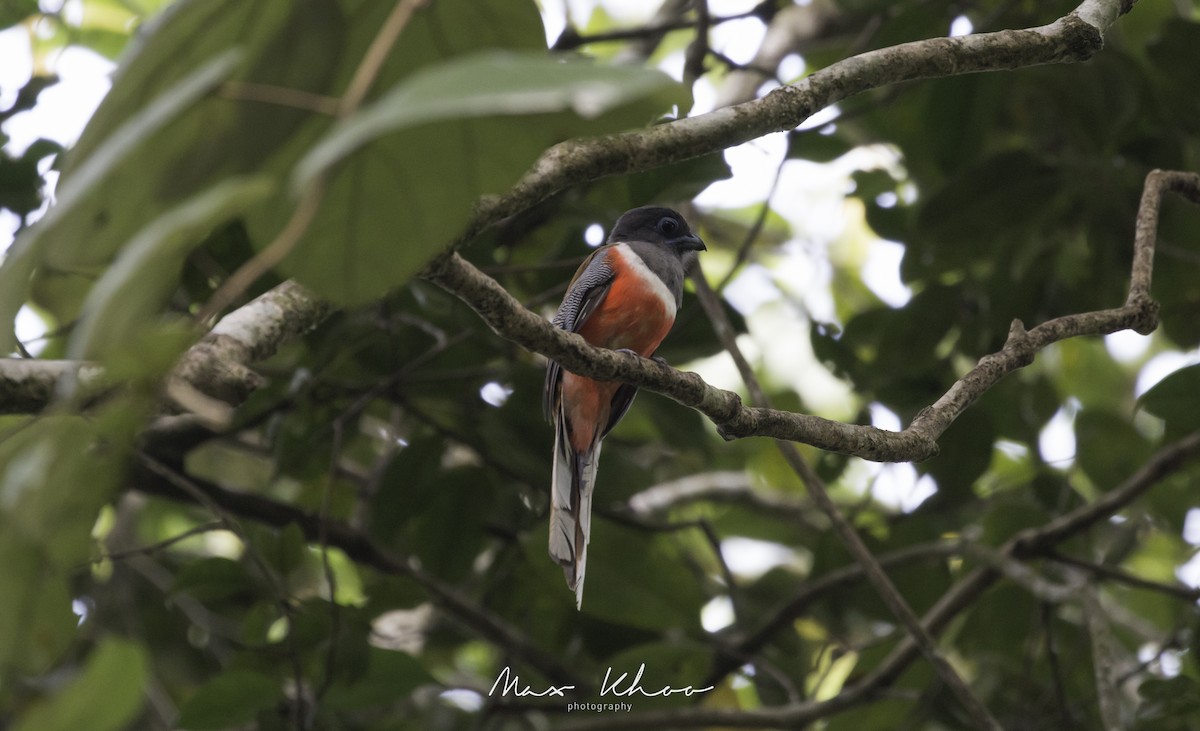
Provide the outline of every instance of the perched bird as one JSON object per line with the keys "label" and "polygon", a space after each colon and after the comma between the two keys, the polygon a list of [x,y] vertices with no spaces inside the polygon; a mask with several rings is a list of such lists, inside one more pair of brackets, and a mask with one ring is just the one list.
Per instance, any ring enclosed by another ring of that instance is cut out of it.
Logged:
{"label": "perched bird", "polygon": [[[556,326],[579,334],[592,345],[615,350],[628,350],[646,358],[652,356],[672,326],[681,303],[685,270],[705,246],[679,213],[667,208],[647,206],[630,210],[619,218],[605,244],[592,253],[576,272],[553,321]],[[600,382],[564,371],[553,361],[547,369],[543,401],[544,410],[555,429],[549,545],[550,555],[562,566],[568,586],[575,591],[577,607],[581,607],[593,492],[602,439],[628,411],[637,387],[613,382]]]}

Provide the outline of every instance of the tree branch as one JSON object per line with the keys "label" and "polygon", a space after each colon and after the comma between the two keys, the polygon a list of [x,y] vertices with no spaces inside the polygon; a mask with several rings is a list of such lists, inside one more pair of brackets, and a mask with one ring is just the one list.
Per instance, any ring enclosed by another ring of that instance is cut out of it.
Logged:
{"label": "tree branch", "polygon": [[[229,314],[185,353],[172,375],[206,395],[233,404],[239,403],[264,383],[264,379],[247,366],[270,357],[284,345],[317,326],[332,312],[331,306],[317,299],[301,285],[293,281],[286,281]],[[0,414],[37,413],[54,401],[58,383],[65,378],[80,378],[86,385],[103,383],[103,370],[98,366],[79,362],[0,358]]]}
{"label": "tree branch", "polygon": [[103,378],[103,370],[97,366],[73,361],[18,358],[0,358],[0,414],[25,414],[39,412],[54,399],[59,383],[67,379],[76,379],[85,384],[97,383]]}
{"label": "tree branch", "polygon": [[754,488],[745,472],[719,471],[688,476],[655,485],[630,497],[623,507],[634,514],[644,518],[653,516],[696,502],[741,504],[787,521],[799,519],[813,525],[812,514],[816,507],[809,501],[780,492],[758,490]]}

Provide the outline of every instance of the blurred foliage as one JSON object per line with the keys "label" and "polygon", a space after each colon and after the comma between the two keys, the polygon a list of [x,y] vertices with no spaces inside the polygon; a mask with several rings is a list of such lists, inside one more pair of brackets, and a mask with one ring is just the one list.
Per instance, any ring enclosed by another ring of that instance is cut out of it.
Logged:
{"label": "blurred foliage", "polygon": [[[674,30],[649,49],[627,41],[590,45],[570,65],[551,60],[535,5],[524,0],[436,0],[405,29],[359,114],[342,120],[253,96],[267,85],[328,99],[344,90],[392,4],[362,0],[85,0],[57,13],[17,0],[0,3],[0,26],[26,27],[42,61],[69,43],[121,61],[112,89],[78,142],[58,159],[57,206],[21,233],[0,270],[0,310],[6,332],[20,307],[31,304],[49,328],[38,356],[98,358],[125,386],[100,395],[68,394],[51,415],[0,418],[0,726],[17,728],[504,729],[572,723],[559,699],[487,695],[505,666],[535,688],[566,684],[457,611],[447,592],[526,639],[592,689],[645,663],[643,688],[717,686],[706,694],[631,699],[636,710],[696,706],[753,709],[807,697],[829,698],[875,669],[901,636],[885,606],[863,581],[841,581],[804,599],[802,593],[852,563],[767,439],[724,443],[698,413],[645,393],[606,444],[582,612],[544,549],[551,433],[540,417],[541,359],[495,337],[460,301],[411,275],[462,231],[474,200],[506,189],[554,141],[650,124],[687,109],[692,94],[655,68],[675,63],[695,34]],[[728,311],[779,407],[869,417],[885,408],[907,423],[980,357],[1001,347],[1014,317],[1031,326],[1053,317],[1119,305],[1127,285],[1136,206],[1149,169],[1200,170],[1200,10],[1185,2],[1138,3],[1091,62],[906,84],[843,101],[835,124],[787,135],[786,165],[841,164],[867,146],[873,161],[850,172],[836,235],[815,241],[787,202],[691,212],[709,244],[705,268],[719,282],[754,231],[739,283],[764,295],[758,308]],[[927,610],[974,564],[954,552],[921,550],[953,537],[995,545],[1105,494],[1137,471],[1159,447],[1198,428],[1200,366],[1180,369],[1137,398],[1139,370],[1157,355],[1200,345],[1200,214],[1171,199],[1164,206],[1153,291],[1163,323],[1144,351],[1117,359],[1101,339],[1062,342],[985,395],[942,436],[938,458],[888,469],[806,450],[878,556],[916,552],[888,572],[918,613]],[[160,377],[195,336],[185,325],[223,280],[276,237],[312,174],[327,182],[316,220],[293,254],[252,295],[292,275],[348,307],[260,367],[269,382],[236,410],[236,429],[159,468],[175,471],[176,500],[159,496],[136,439],[156,407]],[[1117,645],[1120,705],[1130,729],[1200,729],[1197,610],[1176,572],[1194,559],[1197,467],[1172,476],[1127,509],[1057,547],[1074,561],[1093,564]],[[1078,605],[1045,603],[1004,581],[972,601],[943,636],[955,664],[1006,728],[1100,728],[1090,640]],[[731,170],[719,154],[572,188],[481,233],[462,253],[535,311],[550,313],[583,255],[585,232],[638,204],[687,202]],[[979,32],[1044,24],[1072,9],[1073,2],[814,1],[833,20],[800,52],[810,72],[860,50],[941,35],[963,14]],[[966,721],[919,660],[897,679],[895,694],[828,719],[828,729],[962,728]],[[17,157],[0,152],[0,206],[31,220],[45,193],[39,166],[61,148],[44,140]],[[660,356],[717,378],[725,367],[718,341],[691,294]],[[630,497],[673,479],[703,485],[733,473],[761,500],[694,499],[652,516],[632,511]],[[390,570],[359,542],[326,551],[308,527],[255,511],[265,503],[330,517],[420,570]],[[879,298],[864,279],[865,243],[878,237],[904,245],[900,275],[912,296],[898,307]],[[836,303],[822,318],[796,279],[802,248]],[[1039,445],[1050,421],[1068,424],[1076,452],[1049,463]],[[30,110],[53,77],[37,73],[0,119]],[[246,498],[239,511],[194,504],[209,484]],[[600,7],[577,31],[602,33],[618,23]],[[1041,559],[1030,566],[1056,582],[1071,578],[1065,564]],[[742,565],[750,544],[777,558],[766,571]],[[904,503],[893,493],[920,478],[933,496]],[[776,629],[731,662],[729,651],[771,621]],[[720,86],[730,69],[714,56],[699,84]],[[1126,573],[1175,591],[1117,582]],[[757,6],[768,21],[785,0]]]}

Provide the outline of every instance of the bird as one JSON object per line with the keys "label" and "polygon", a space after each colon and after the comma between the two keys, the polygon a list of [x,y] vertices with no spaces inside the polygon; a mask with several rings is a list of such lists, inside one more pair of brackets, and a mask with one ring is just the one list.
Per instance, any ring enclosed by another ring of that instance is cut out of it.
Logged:
{"label": "bird", "polygon": [[[672,327],[682,301],[684,275],[706,245],[678,212],[665,207],[643,206],[620,215],[605,243],[586,258],[576,272],[552,321],[557,328],[577,333],[594,346],[652,357]],[[549,361],[545,378],[542,407],[555,432],[549,529],[549,554],[562,568],[568,587],[575,592],[577,610],[581,610],[590,526],[591,506],[602,440],[627,412],[638,389],[628,384],[596,381],[564,370],[555,361]]]}

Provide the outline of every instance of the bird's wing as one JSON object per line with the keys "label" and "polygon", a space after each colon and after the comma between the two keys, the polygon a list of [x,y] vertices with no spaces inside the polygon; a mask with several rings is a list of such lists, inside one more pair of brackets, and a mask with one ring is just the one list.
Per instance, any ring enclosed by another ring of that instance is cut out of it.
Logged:
{"label": "bird's wing", "polygon": [[628,384],[621,384],[614,394],[611,403],[609,420],[601,433],[601,439],[610,432],[628,411],[638,391],[638,387]]}
{"label": "bird's wing", "polygon": [[[606,245],[597,249],[582,263],[569,284],[563,301],[553,319],[553,324],[569,332],[577,332],[603,301],[609,290],[616,272],[608,260],[611,250],[610,246]],[[558,385],[561,378],[561,366],[550,360],[547,369],[543,393],[543,411],[546,418],[553,423],[557,420]]]}

